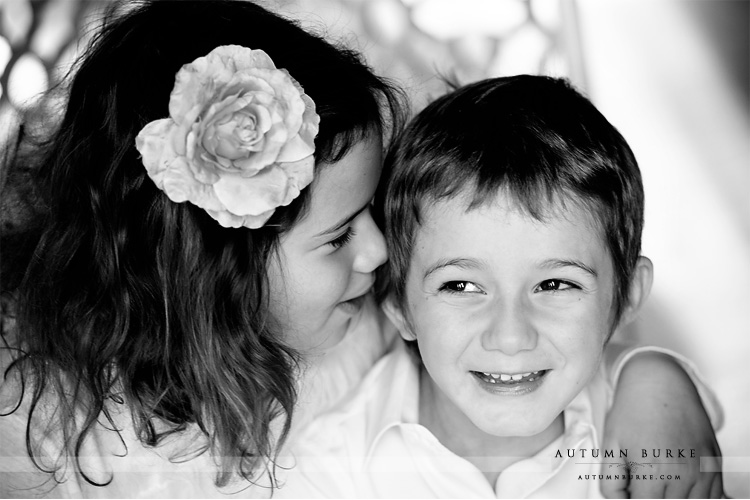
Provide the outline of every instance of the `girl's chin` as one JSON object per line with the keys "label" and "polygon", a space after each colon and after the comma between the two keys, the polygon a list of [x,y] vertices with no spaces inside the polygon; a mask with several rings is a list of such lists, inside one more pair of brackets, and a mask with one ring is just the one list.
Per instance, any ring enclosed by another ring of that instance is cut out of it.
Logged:
{"label": "girl's chin", "polygon": [[306,355],[319,355],[323,354],[339,345],[345,338],[349,330],[354,327],[361,316],[366,296],[362,296],[351,300],[342,302],[334,306],[323,325],[314,331],[300,332],[288,338],[288,345]]}
{"label": "girl's chin", "polygon": [[322,348],[325,350],[330,350],[336,348],[345,338],[349,329],[352,320],[353,319],[349,318],[342,323],[343,324],[338,325],[332,329],[325,342]]}
{"label": "girl's chin", "polygon": [[339,314],[334,314],[320,331],[316,334],[310,335],[309,339],[306,343],[306,348],[302,350],[305,355],[310,356],[322,355],[336,348],[345,338],[352,322],[352,317]]}

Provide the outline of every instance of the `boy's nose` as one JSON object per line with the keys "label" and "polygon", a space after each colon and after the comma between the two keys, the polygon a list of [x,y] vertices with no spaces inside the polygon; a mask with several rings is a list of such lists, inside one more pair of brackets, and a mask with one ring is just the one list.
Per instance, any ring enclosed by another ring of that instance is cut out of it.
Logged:
{"label": "boy's nose", "polygon": [[358,228],[362,233],[359,242],[360,244],[353,265],[354,271],[362,273],[370,273],[387,261],[387,250],[384,236],[371,217],[367,216],[362,222],[362,227]]}
{"label": "boy's nose", "polygon": [[531,323],[525,307],[521,301],[512,301],[501,305],[497,305],[493,312],[493,320],[484,331],[481,339],[483,348],[487,350],[498,350],[509,356],[514,355],[523,350],[532,350],[537,346],[538,336],[536,330]]}

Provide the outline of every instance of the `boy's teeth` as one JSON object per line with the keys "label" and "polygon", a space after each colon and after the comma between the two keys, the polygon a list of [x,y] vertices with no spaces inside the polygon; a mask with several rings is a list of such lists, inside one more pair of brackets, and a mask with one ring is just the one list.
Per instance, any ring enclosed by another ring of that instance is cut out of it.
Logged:
{"label": "boy's teeth", "polygon": [[[490,382],[501,381],[499,382],[519,381],[530,376],[539,374],[541,371],[534,371],[532,372],[528,372],[516,374],[493,373],[487,372],[481,372],[484,376],[488,378]],[[528,380],[533,382],[534,378],[533,377]]]}

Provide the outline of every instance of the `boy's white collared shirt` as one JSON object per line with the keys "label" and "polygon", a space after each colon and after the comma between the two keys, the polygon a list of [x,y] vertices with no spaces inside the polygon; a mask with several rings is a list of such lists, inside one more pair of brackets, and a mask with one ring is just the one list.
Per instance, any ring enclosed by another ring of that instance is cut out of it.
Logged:
{"label": "boy's white collared shirt", "polygon": [[[599,481],[591,479],[591,475],[599,473],[604,450],[598,459],[591,458],[589,450],[599,448],[599,437],[611,392],[600,369],[594,380],[565,408],[565,433],[533,457],[522,459],[505,469],[494,485],[490,484],[480,469],[469,461],[452,453],[426,428],[418,423],[419,387],[419,371],[402,344],[377,364],[365,379],[359,391],[335,412],[320,417],[300,437],[296,447],[296,468],[276,496],[287,497],[309,496],[338,497],[470,498],[601,497]],[[585,457],[568,458],[568,450],[586,450]],[[607,473],[613,474],[626,472],[619,468]]]}
{"label": "boy's white collared shirt", "polygon": [[[295,465],[289,472],[285,486],[273,493],[278,498],[322,497],[327,498],[563,498],[601,498],[601,474],[608,481],[625,474],[617,449],[614,458],[605,457],[606,450],[600,449],[604,418],[613,398],[612,387],[616,386],[621,368],[632,356],[644,351],[661,352],[674,358],[691,378],[716,429],[721,428],[723,417],[720,405],[692,362],[674,351],[652,346],[628,347],[609,345],[606,351],[611,358],[588,385],[566,408],[564,434],[533,457],[520,460],[507,468],[492,486],[476,466],[444,447],[430,431],[418,423],[419,374],[416,366],[400,341],[394,351],[379,361],[365,378],[359,388],[332,412],[322,415],[303,431],[294,447],[296,458],[286,465]],[[630,450],[629,460],[639,462],[638,450]],[[592,457],[591,449],[599,451],[598,458]],[[567,450],[575,450],[575,456],[569,458]]]}

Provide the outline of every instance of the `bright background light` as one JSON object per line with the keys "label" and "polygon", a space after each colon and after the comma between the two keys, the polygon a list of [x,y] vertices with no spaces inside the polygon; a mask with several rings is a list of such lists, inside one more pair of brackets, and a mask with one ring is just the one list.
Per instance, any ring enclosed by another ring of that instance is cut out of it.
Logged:
{"label": "bright background light", "polygon": [[[584,0],[579,2],[581,36],[591,98],[627,138],[641,165],[646,193],[646,211],[643,250],[655,263],[655,281],[651,298],[639,324],[638,339],[676,349],[696,361],[724,406],[726,421],[718,439],[726,459],[750,457],[750,368],[750,205],[750,114],[748,81],[737,83],[732,72],[742,65],[741,59],[730,64],[710,29],[731,30],[736,24],[728,22],[719,5],[709,7],[701,2],[683,1]],[[750,472],[724,472],[727,495],[742,498],[750,497]],[[747,32],[735,41],[748,58]],[[723,6],[742,16],[744,11],[726,2]],[[739,22],[747,31],[748,19],[746,9]]]}
{"label": "bright background light", "polygon": [[[678,350],[694,360],[716,392],[725,409],[726,421],[718,436],[725,458],[744,465],[724,473],[725,491],[731,497],[750,498],[750,282],[750,39],[750,3],[742,0],[258,0],[302,22],[306,26],[363,52],[376,71],[397,80],[409,92],[415,112],[447,90],[441,75],[465,83],[492,76],[527,73],[567,76],[584,91],[631,144],[643,172],[647,203],[643,251],[655,262],[656,280],[650,301],[630,337]],[[92,31],[92,18],[110,2],[0,0],[0,135],[5,136],[18,109],[35,104],[34,96],[59,81]],[[39,21],[35,33],[30,32],[35,15]]]}

